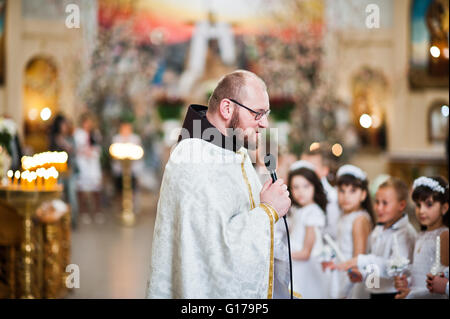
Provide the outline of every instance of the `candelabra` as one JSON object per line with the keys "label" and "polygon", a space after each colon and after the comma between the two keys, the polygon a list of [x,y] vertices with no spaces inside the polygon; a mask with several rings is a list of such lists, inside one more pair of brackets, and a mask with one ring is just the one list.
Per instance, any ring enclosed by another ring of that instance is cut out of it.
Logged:
{"label": "candelabra", "polygon": [[34,279],[32,270],[34,253],[36,248],[32,240],[33,228],[33,223],[32,219],[38,207],[45,201],[52,200],[61,196],[62,190],[62,186],[57,184],[53,185],[44,189],[31,188],[27,184],[27,187],[21,187],[17,185],[0,186],[0,198],[1,198],[15,207],[23,219],[23,238],[21,248],[24,268],[23,277],[23,293],[21,298],[28,299],[32,299],[40,296],[35,293],[32,288],[32,283],[40,278]]}
{"label": "candelabra", "polygon": [[122,184],[123,188],[122,193],[122,210],[121,217],[122,223],[126,226],[133,226],[135,223],[135,215],[133,211],[133,200],[132,177],[132,161],[138,160],[142,157],[144,153],[142,148],[138,145],[130,143],[115,143],[111,145],[109,150],[112,157],[120,161],[122,166]]}

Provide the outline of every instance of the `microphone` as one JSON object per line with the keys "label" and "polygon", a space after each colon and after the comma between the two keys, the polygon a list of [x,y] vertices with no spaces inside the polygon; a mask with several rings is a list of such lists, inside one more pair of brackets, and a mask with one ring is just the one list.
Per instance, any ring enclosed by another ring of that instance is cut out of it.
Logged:
{"label": "microphone", "polygon": [[273,183],[277,180],[276,169],[276,159],[272,154],[268,154],[264,157],[264,161],[265,165],[269,172]]}
{"label": "microphone", "polygon": [[[270,174],[273,183],[277,180],[276,169],[276,157],[269,153],[264,157],[264,162],[266,167]],[[290,242],[289,231],[286,218],[286,215],[284,215],[283,218],[285,226],[287,236],[288,250],[289,261],[290,275],[291,288],[290,291],[290,298],[293,299],[293,283],[292,264],[291,251]]]}

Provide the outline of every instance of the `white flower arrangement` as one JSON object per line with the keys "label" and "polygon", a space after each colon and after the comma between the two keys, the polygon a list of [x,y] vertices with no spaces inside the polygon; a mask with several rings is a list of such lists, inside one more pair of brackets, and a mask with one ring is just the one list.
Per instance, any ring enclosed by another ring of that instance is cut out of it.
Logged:
{"label": "white flower arrangement", "polygon": [[11,156],[10,143],[17,130],[16,125],[13,120],[0,117],[0,183],[5,184],[6,175],[6,171],[10,168],[11,162]]}
{"label": "white flower arrangement", "polygon": [[329,262],[336,258],[336,254],[332,248],[328,245],[323,245],[323,248],[321,252],[318,257],[320,262]]}
{"label": "white flower arrangement", "polygon": [[1,117],[0,118],[0,146],[2,146],[6,150],[8,154],[11,154],[10,145],[10,143],[12,139],[15,135],[17,131],[17,128],[15,123],[13,120]]}
{"label": "white flower arrangement", "polygon": [[408,269],[410,261],[406,258],[402,256],[395,256],[387,261],[387,272],[390,277],[394,277],[400,275]]}
{"label": "white flower arrangement", "polygon": [[10,136],[14,136],[16,134],[17,130],[17,128],[15,123],[13,120],[1,117],[0,118],[0,133],[6,133],[10,135]]}
{"label": "white flower arrangement", "polygon": [[439,192],[445,194],[445,189],[440,185],[438,181],[434,180],[434,179],[423,176],[416,179],[413,184],[413,189],[415,189],[420,186],[422,186],[427,187],[436,192]]}
{"label": "white flower arrangement", "polygon": [[394,234],[393,241],[393,253],[392,258],[389,259],[387,263],[387,272],[390,277],[394,277],[400,275],[408,269],[410,263],[409,259],[400,255],[399,250],[399,246],[397,236],[397,234]]}

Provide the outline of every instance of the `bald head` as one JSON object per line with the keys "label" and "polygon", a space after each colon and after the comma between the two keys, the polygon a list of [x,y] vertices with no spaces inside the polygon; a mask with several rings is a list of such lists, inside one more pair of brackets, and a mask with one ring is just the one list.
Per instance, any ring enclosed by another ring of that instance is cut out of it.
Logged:
{"label": "bald head", "polygon": [[267,88],[263,80],[253,73],[249,71],[243,70],[237,70],[224,76],[219,82],[213,93],[210,98],[208,104],[208,111],[213,113],[216,112],[219,107],[221,101],[226,98],[236,99],[238,101],[243,99],[249,94],[249,90],[256,88],[267,92]]}

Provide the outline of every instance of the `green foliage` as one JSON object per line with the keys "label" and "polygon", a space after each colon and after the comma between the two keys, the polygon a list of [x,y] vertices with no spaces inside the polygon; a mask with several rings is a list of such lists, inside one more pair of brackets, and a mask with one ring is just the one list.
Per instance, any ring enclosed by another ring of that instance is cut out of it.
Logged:
{"label": "green foliage", "polygon": [[184,105],[183,101],[179,100],[162,100],[157,103],[157,108],[159,116],[164,122],[164,120],[175,119],[179,119],[181,115],[181,111]]}

